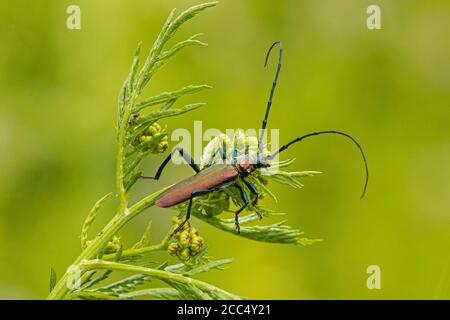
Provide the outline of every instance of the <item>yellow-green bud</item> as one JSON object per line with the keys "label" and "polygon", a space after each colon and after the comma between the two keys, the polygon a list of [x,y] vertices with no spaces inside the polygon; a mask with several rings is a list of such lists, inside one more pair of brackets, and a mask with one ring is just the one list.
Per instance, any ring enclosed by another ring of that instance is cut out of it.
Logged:
{"label": "yellow-green bud", "polygon": [[198,234],[199,234],[197,229],[193,227],[191,229],[190,227],[190,232],[189,232],[191,237],[198,236]]}
{"label": "yellow-green bud", "polygon": [[178,243],[171,243],[170,245],[169,243],[168,250],[169,254],[174,255],[172,256],[176,256],[179,253],[181,248],[180,247]]}
{"label": "yellow-green bud", "polygon": [[155,136],[153,135],[157,134],[157,129],[155,127],[151,126],[150,126],[147,131],[147,134],[151,136]]}
{"label": "yellow-green bud", "polygon": [[153,136],[160,132],[161,131],[161,127],[158,123],[154,123],[147,129],[147,133],[152,136]]}
{"label": "yellow-green bud", "polygon": [[184,230],[186,231],[182,231],[179,235],[179,244],[184,247],[188,247],[190,244],[192,238],[188,230]]}
{"label": "yellow-green bud", "polygon": [[187,248],[186,248],[182,250],[178,256],[182,261],[185,261],[190,259],[192,255],[190,250]]}
{"label": "yellow-green bud", "polygon": [[153,138],[150,136],[146,136],[144,135],[140,137],[140,141],[143,142],[147,142],[151,140]]}
{"label": "yellow-green bud", "polygon": [[190,248],[195,252],[196,252],[200,251],[203,247],[204,243],[204,239],[200,236],[194,236],[191,242]]}
{"label": "yellow-green bud", "polygon": [[106,254],[118,252],[117,251],[120,249],[121,245],[120,237],[114,236],[107,244],[105,248],[104,247],[104,251]]}
{"label": "yellow-green bud", "polygon": [[174,226],[177,225],[177,226],[181,224],[182,223],[182,219],[176,216],[173,216],[171,219],[171,221]]}
{"label": "yellow-green bud", "polygon": [[168,141],[161,141],[158,146],[158,152],[162,153],[163,152],[169,147],[169,145]]}

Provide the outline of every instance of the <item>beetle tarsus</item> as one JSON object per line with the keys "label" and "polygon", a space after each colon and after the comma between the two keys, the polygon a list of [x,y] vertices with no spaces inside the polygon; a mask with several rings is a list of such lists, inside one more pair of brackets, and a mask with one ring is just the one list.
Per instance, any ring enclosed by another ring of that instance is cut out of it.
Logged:
{"label": "beetle tarsus", "polygon": [[140,178],[144,179],[148,179],[159,180],[155,177],[145,176],[141,175]]}
{"label": "beetle tarsus", "polygon": [[240,233],[240,228],[238,216],[238,213],[236,213],[235,218],[235,223],[236,231],[239,235]]}
{"label": "beetle tarsus", "polygon": [[254,207],[256,213],[260,220],[262,220],[263,217],[261,213],[258,209],[259,208]]}

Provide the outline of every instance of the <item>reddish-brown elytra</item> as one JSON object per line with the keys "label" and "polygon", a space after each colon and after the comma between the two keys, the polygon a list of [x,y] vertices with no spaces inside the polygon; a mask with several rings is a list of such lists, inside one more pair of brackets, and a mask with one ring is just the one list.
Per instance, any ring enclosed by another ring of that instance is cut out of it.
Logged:
{"label": "reddish-brown elytra", "polygon": [[[196,174],[176,184],[157,197],[156,201],[156,205],[163,208],[174,206],[183,202],[189,200],[188,208],[185,220],[174,230],[173,234],[177,233],[188,220],[190,216],[193,198],[218,190],[233,186],[239,190],[244,205],[235,212],[235,223],[237,232],[240,231],[238,216],[247,206],[249,202],[248,196],[242,187],[236,183],[239,179],[250,191],[254,196],[252,204],[257,213],[261,217],[256,207],[258,199],[258,192],[255,186],[244,179],[254,171],[261,168],[266,168],[270,166],[269,161],[273,159],[276,155],[285,150],[291,145],[304,139],[312,136],[326,134],[337,134],[351,139],[359,149],[364,161],[366,175],[364,187],[361,199],[364,195],[368,182],[368,167],[365,155],[361,146],[353,137],[346,133],[334,130],[319,131],[306,134],[295,139],[284,145],[272,154],[265,156],[263,154],[263,144],[262,140],[264,135],[275,89],[281,68],[282,54],[283,53],[281,41],[272,44],[266,56],[265,65],[266,65],[270,52],[275,45],[279,43],[279,59],[274,81],[271,89],[262,126],[261,134],[258,143],[258,153],[256,156],[248,155],[244,157],[237,157],[234,150],[232,160],[228,160],[223,148],[219,148],[213,156],[210,163],[206,167],[202,169],[195,163],[188,153],[181,148],[175,148],[159,167],[154,177],[141,177],[144,178],[158,180],[164,168],[171,159],[174,153],[178,152],[196,173]],[[220,153],[224,163],[217,164],[213,164],[212,160]]]}
{"label": "reddish-brown elytra", "polygon": [[239,175],[233,166],[226,164],[218,164],[206,168],[197,174],[186,179],[173,186],[173,187],[161,194],[156,201],[156,205],[163,208],[171,207],[189,199],[192,193],[198,190],[206,190],[214,186],[217,188],[234,181]]}

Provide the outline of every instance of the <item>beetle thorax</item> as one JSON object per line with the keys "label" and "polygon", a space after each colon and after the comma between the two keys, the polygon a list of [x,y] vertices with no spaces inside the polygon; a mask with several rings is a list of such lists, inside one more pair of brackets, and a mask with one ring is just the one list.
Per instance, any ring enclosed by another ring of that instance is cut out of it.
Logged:
{"label": "beetle thorax", "polygon": [[248,175],[256,169],[256,167],[253,161],[250,160],[252,159],[247,158],[239,160],[236,164],[236,168],[237,167],[241,174]]}

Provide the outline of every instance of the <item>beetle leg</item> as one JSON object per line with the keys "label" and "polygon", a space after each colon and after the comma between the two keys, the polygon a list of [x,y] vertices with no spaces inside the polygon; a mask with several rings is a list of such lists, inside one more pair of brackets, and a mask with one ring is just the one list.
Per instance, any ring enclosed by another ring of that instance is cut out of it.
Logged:
{"label": "beetle leg", "polygon": [[246,208],[249,202],[248,197],[243,188],[237,184],[233,185],[239,190],[241,197],[244,202],[244,205],[239,209],[235,212],[235,224],[237,232],[240,233],[239,217],[238,219],[238,217],[240,213],[241,212]]}
{"label": "beetle leg", "polygon": [[191,198],[190,196],[189,203],[187,213],[185,218],[183,222],[174,230],[170,236],[171,237],[180,231],[189,219],[190,217],[191,209],[194,196],[195,197],[199,196],[212,192],[212,190],[204,189],[199,189],[201,190],[196,190],[191,193]]}
{"label": "beetle leg", "polygon": [[256,206],[257,203],[259,198],[259,195],[255,185],[254,185],[243,179],[242,179],[251,192],[255,195],[255,199],[252,201],[252,205],[255,206]]}
{"label": "beetle leg", "polygon": [[171,159],[174,153],[179,152],[180,154],[184,159],[197,174],[200,170],[199,166],[197,165],[191,157],[183,148],[179,147],[177,147],[172,150],[170,154],[163,162],[158,169],[154,177],[145,176],[141,176],[141,178],[158,180],[161,175],[164,168],[168,163]]}
{"label": "beetle leg", "polygon": [[262,215],[261,214],[256,207],[259,197],[259,195],[256,186],[249,182],[243,179],[242,179],[245,184],[249,189],[255,196],[255,198],[252,203],[252,205],[254,208],[259,218],[262,219]]}
{"label": "beetle leg", "polygon": [[218,153],[220,152],[221,158],[224,164],[227,159],[226,154],[226,153],[223,148],[224,147],[219,147],[211,158],[206,166],[207,167],[211,166]]}

